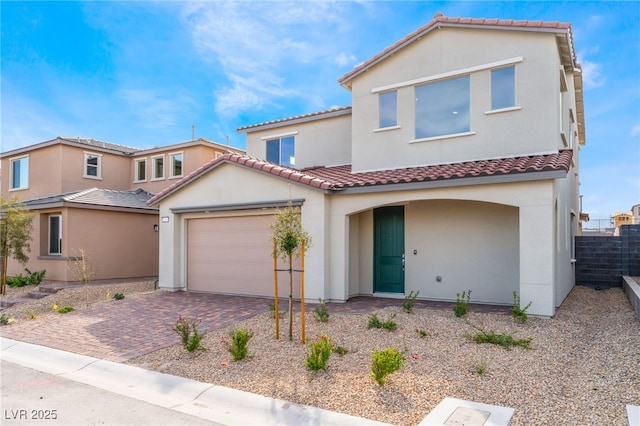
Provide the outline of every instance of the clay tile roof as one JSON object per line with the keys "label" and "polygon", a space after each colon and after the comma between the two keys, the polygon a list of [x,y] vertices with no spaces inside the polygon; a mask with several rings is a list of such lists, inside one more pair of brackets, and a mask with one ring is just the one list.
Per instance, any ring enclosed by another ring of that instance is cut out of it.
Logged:
{"label": "clay tile roof", "polygon": [[425,166],[357,173],[351,173],[351,165],[346,165],[330,167],[319,167],[302,170],[305,173],[331,183],[332,190],[379,185],[389,185],[401,183],[424,182],[475,177],[508,175],[549,171],[569,171],[572,159],[572,150],[566,150],[554,154],[550,154],[475,161],[440,165]]}
{"label": "clay tile roof", "polygon": [[223,163],[232,163],[325,191],[337,191],[345,189],[360,187],[390,185],[406,183],[435,181],[490,176],[494,176],[541,172],[546,171],[569,171],[572,159],[572,150],[566,150],[551,154],[544,154],[511,158],[504,158],[457,163],[353,173],[350,165],[308,167],[304,169],[292,169],[259,159],[229,152],[218,158],[207,163],[159,193],[149,200],[147,204],[152,205]]}
{"label": "clay tile roof", "polygon": [[576,63],[575,50],[573,45],[573,41],[570,24],[554,21],[537,21],[502,19],[472,18],[448,17],[437,13],[431,21],[403,38],[353,69],[338,80],[341,85],[346,86],[349,81],[368,69],[404,47],[417,40],[435,28],[451,26],[472,27],[495,28],[515,30],[527,30],[550,31],[566,33],[568,38],[569,48],[572,53],[571,58],[574,63]]}

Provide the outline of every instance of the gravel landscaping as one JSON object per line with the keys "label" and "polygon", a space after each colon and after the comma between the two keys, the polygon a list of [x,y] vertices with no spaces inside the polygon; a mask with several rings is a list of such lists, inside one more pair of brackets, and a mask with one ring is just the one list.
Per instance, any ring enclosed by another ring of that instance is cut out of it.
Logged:
{"label": "gravel landscaping", "polygon": [[[329,323],[320,323],[313,318],[313,306],[307,307],[306,334],[311,341],[320,335],[329,335],[335,345],[348,350],[344,355],[332,354],[326,370],[313,375],[304,365],[310,346],[300,344],[299,314],[294,321],[294,340],[289,342],[287,318],[281,319],[281,340],[274,340],[274,319],[268,311],[236,324],[253,332],[249,345],[249,358],[235,363],[222,342],[229,333],[228,329],[207,333],[201,341],[206,350],[189,353],[182,348],[176,333],[176,345],[130,360],[130,364],[157,371],[398,425],[417,425],[445,396],[510,407],[516,409],[510,425],[552,424],[627,425],[625,404],[640,405],[640,324],[633,314],[628,300],[620,288],[599,291],[576,286],[552,319],[531,318],[524,324],[517,323],[507,314],[469,312],[466,318],[456,318],[450,309],[417,307],[411,315],[402,311],[400,299],[398,305],[374,311],[381,321],[392,319],[398,324],[395,331],[367,328],[369,315],[330,313]],[[29,311],[40,310],[42,316],[50,316],[54,296],[59,306],[66,304],[79,308],[86,306],[87,290],[80,288],[60,292],[39,301],[32,301],[4,310],[6,314],[22,321]],[[393,346],[403,353],[405,361],[401,370],[390,375],[385,386],[378,385],[370,375],[372,352]],[[468,338],[479,329],[512,335],[516,339],[532,338],[530,349],[515,347],[509,350],[490,344],[477,344]],[[152,288],[137,289],[134,284],[116,284],[89,290],[99,303],[108,303],[106,292],[124,292],[127,298],[144,298]],[[427,333],[424,338],[416,329]]]}
{"label": "gravel landscaping", "polygon": [[[313,376],[305,366],[308,346],[299,343],[299,319],[295,320],[295,341],[288,341],[286,319],[281,325],[281,340],[274,340],[274,319],[267,312],[237,325],[252,330],[254,335],[249,344],[250,359],[234,362],[222,343],[229,330],[208,333],[203,340],[206,351],[188,353],[179,344],[131,361],[145,368],[398,425],[417,425],[445,396],[516,408],[511,425],[554,424],[626,425],[625,404],[640,405],[640,327],[621,288],[600,291],[576,286],[553,319],[530,318],[525,324],[516,323],[509,315],[470,312],[466,318],[456,318],[450,310],[423,308],[408,314],[399,306],[375,311],[382,321],[392,318],[399,327],[394,331],[367,328],[368,315],[342,314],[331,315],[328,324],[315,321],[311,312],[307,313],[307,338],[314,339],[320,335],[330,336],[334,343],[349,351],[344,355],[332,354],[327,369]],[[390,376],[384,386],[378,386],[370,376],[371,353],[389,347],[396,347],[405,354],[404,368]],[[473,326],[532,340],[530,349],[514,348],[510,350],[488,344],[477,344],[464,337],[477,331]],[[416,329],[425,331],[429,334],[422,338]],[[477,372],[483,365],[486,369],[482,375]]]}

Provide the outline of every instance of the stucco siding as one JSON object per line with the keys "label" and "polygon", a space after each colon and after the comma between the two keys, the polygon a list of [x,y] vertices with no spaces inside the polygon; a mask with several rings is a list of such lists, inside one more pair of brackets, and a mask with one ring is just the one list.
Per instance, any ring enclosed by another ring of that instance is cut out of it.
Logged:
{"label": "stucco siding", "polygon": [[295,168],[301,168],[322,165],[336,165],[347,164],[351,162],[351,123],[350,114],[321,120],[281,126],[275,128],[253,132],[248,132],[246,137],[247,155],[266,160],[266,139],[278,137],[280,135],[295,135]]}
{"label": "stucco siding", "polygon": [[[321,192],[298,185],[293,185],[282,179],[229,164],[224,164],[190,184],[188,190],[179,191],[163,200],[160,205],[160,287],[168,289],[187,289],[186,264],[186,240],[188,219],[233,216],[252,214],[273,214],[275,209],[237,209],[222,211],[207,211],[205,206],[211,206],[263,202],[270,202],[274,200],[304,199],[301,211],[303,227],[311,235],[313,246],[307,250],[305,265],[306,298],[317,301],[318,297],[328,298],[325,291],[327,271],[330,267],[330,263],[325,261],[325,241],[328,235],[325,201],[325,195]],[[175,214],[170,210],[181,207],[202,207],[201,211],[196,212]],[[162,217],[168,218],[163,222]]]}
{"label": "stucco siding", "polygon": [[[506,38],[504,32],[496,31],[445,28],[433,32],[397,53],[393,58],[374,67],[353,81],[353,155],[353,170],[370,170],[426,164],[437,164],[553,151],[559,148],[559,121],[560,65],[554,35],[510,32]],[[398,87],[398,129],[374,132],[378,127],[378,96],[372,89],[484,65],[515,58],[523,59],[515,64],[515,93],[517,110],[493,114],[484,114],[491,109],[491,69],[470,72],[470,129],[475,135],[415,142],[415,102],[414,85]],[[531,123],[545,124],[531,127]]]}

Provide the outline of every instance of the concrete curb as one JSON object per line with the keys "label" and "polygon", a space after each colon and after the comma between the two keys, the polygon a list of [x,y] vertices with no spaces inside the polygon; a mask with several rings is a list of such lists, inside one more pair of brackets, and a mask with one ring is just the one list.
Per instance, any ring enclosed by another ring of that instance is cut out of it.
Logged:
{"label": "concrete curb", "polygon": [[383,426],[387,424],[318,408],[196,381],[127,365],[4,338],[0,338],[0,358],[5,361],[86,384],[108,391],[226,425],[309,425],[336,426],[375,425]]}

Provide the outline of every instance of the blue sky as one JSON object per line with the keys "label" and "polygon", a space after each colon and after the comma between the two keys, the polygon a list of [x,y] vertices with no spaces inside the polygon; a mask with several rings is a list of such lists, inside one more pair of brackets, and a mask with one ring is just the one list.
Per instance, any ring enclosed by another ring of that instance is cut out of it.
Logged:
{"label": "blue sky", "polygon": [[429,21],[437,11],[450,16],[560,21],[572,23],[578,60],[584,71],[587,144],[581,152],[581,191],[584,210],[594,219],[607,218],[616,211],[627,211],[640,200],[640,2],[299,2],[291,3],[279,2],[20,2],[1,1],[1,152],[62,136],[82,136],[143,148],[190,140],[194,124],[196,136],[224,143],[228,135],[230,144],[244,149],[244,137],[235,130],[245,125],[351,104],[350,93],[336,82],[343,74]]}

